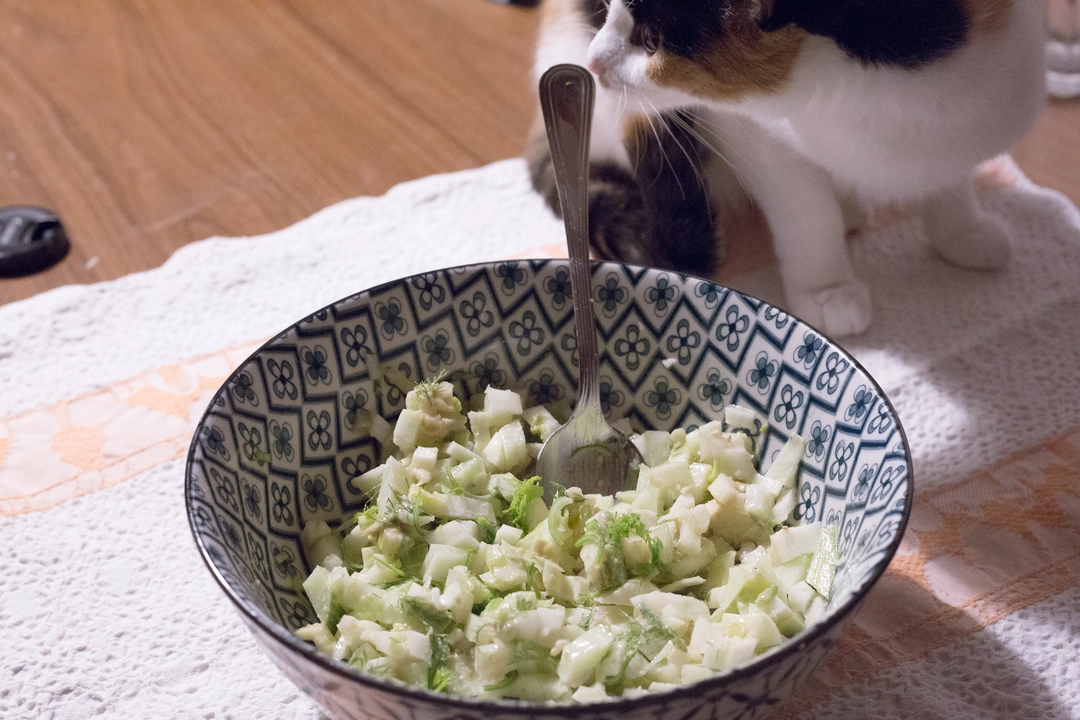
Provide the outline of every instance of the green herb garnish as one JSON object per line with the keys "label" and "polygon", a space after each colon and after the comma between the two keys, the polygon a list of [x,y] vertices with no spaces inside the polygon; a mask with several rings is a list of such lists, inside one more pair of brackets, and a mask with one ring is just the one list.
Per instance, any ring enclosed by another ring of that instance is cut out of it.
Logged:
{"label": "green herb garnish", "polygon": [[448,640],[444,634],[432,633],[429,637],[431,652],[431,663],[428,673],[428,689],[437,692],[446,692],[453,677],[450,666],[451,650]]}
{"label": "green herb garnish", "polygon": [[429,600],[416,596],[406,595],[400,599],[400,609],[405,616],[423,629],[443,633],[449,631],[454,625],[454,618],[449,611],[437,609]]}
{"label": "green herb garnish", "polygon": [[624,650],[620,672],[616,675],[605,680],[605,689],[610,694],[617,695],[622,693],[625,683],[625,676],[631,661],[643,648],[653,643],[661,641],[671,641],[678,649],[686,649],[683,640],[646,606],[640,605],[639,609],[643,617],[644,625],[631,618],[629,628],[623,638]]}
{"label": "green herb garnish", "polygon": [[484,690],[488,692],[493,692],[505,689],[512,685],[516,680],[518,676],[518,670],[511,670],[500,682],[493,684],[484,686]]}
{"label": "green herb garnish", "polygon": [[326,626],[330,633],[336,635],[338,629],[338,625],[341,619],[346,613],[345,607],[332,598],[326,622]]}
{"label": "green herb garnish", "polygon": [[543,495],[543,488],[539,486],[540,476],[534,476],[520,482],[515,489],[508,508],[503,514],[506,523],[522,530],[528,532],[526,515],[529,505],[536,499]]}

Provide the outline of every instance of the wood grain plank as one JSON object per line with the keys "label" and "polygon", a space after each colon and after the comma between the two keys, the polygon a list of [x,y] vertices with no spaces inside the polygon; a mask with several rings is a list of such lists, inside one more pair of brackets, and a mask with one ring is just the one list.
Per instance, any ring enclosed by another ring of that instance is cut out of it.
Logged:
{"label": "wood grain plank", "polygon": [[532,113],[529,76],[536,12],[474,0],[367,0],[355,3],[287,1],[91,0],[43,3],[27,0],[0,2],[0,146],[0,204],[35,203],[58,210],[71,232],[74,252],[56,268],[28,278],[0,280],[0,302],[9,302],[61,284],[98,281],[157,266],[182,244],[213,235],[254,235],[281,228],[343,198],[381,193],[403,180],[476,166],[520,154]]}

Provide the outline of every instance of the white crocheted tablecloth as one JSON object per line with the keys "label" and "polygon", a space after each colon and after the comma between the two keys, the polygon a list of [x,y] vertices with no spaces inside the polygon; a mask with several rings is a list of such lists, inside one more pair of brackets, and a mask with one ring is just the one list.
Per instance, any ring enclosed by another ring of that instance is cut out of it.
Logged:
{"label": "white crocheted tablecloth", "polygon": [[[530,190],[523,161],[511,159],[476,170],[409,182],[380,197],[345,201],[278,233],[249,239],[211,239],[185,247],[160,269],[97,285],[62,288],[0,309],[0,718],[317,718],[320,711],[264,658],[201,562],[186,524],[182,496],[183,458],[196,420],[229,371],[262,341],[316,309],[381,281],[447,265],[550,253],[562,244],[562,228]],[[1029,183],[1007,158],[986,169],[981,199],[1011,230],[1016,249],[1012,265],[1002,273],[967,272],[941,263],[926,248],[917,221],[902,214],[864,229],[852,244],[857,270],[872,286],[876,320],[868,334],[844,342],[892,398],[909,435],[915,463],[916,503],[903,547],[836,651],[784,715],[820,718],[1080,718],[1080,300],[1080,214],[1065,198]],[[765,266],[727,279],[728,284],[775,302],[781,300],[775,268]]]}

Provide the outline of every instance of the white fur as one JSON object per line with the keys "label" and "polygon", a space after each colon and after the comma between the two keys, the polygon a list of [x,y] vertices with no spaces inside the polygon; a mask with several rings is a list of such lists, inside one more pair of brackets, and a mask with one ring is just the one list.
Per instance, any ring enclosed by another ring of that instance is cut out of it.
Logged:
{"label": "white fur", "polygon": [[[930,243],[946,260],[965,267],[996,268],[1005,265],[1010,251],[1003,231],[979,210],[971,183],[976,164],[1009,150],[1032,125],[1045,100],[1041,2],[1021,0],[1015,4],[1008,29],[998,36],[977,37],[947,58],[917,70],[868,66],[852,60],[830,40],[812,36],[805,44],[789,82],[781,92],[725,102],[711,102],[707,118],[717,145],[765,214],[771,230],[791,311],[831,335],[848,335],[864,330],[871,319],[870,297],[865,285],[854,276],[847,258],[842,215],[834,187],[869,201],[923,200]],[[703,99],[652,85],[647,78],[648,54],[628,42],[632,21],[623,0],[612,0],[605,24],[588,45],[561,54],[552,47],[542,48],[540,63],[584,62],[598,75],[602,88],[598,109],[620,106],[611,98],[623,98],[632,110],[656,111],[702,105]],[[588,42],[590,31],[579,28],[575,42]]]}
{"label": "white fur", "polygon": [[[559,26],[550,28],[541,36],[534,67],[535,78],[537,82],[545,71],[555,65],[565,63],[586,65],[586,53],[593,35],[584,18],[577,13],[558,18]],[[590,150],[590,159],[614,162],[629,168],[629,156],[623,143],[620,123],[625,104],[621,94],[616,92],[606,92],[601,88],[597,94],[592,127]]]}

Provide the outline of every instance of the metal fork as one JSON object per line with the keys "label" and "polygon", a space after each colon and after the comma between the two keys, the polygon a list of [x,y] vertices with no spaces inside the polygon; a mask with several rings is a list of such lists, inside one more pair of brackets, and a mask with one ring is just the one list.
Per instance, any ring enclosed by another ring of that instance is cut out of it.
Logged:
{"label": "metal fork", "polygon": [[563,64],[550,68],[540,79],[540,99],[547,131],[561,210],[566,230],[569,251],[571,288],[577,341],[579,376],[577,403],[568,422],[547,440],[538,459],[537,472],[543,480],[546,501],[552,500],[555,485],[580,488],[585,493],[611,494],[634,487],[636,466],[641,463],[641,455],[629,439],[606,423],[600,403],[596,330],[592,304],[591,271],[588,252],[588,188],[590,132],[596,86],[590,74],[584,67]]}

